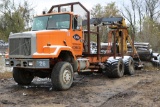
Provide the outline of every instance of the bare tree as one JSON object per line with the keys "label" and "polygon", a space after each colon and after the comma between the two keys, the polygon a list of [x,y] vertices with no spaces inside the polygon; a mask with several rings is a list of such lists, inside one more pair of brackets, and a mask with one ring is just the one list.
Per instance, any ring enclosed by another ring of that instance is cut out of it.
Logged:
{"label": "bare tree", "polygon": [[[142,30],[142,25],[144,18],[148,17],[153,21],[158,19],[160,15],[160,0],[144,0],[146,1],[142,0],[130,0],[130,4],[131,2],[130,6],[123,5],[125,11],[121,11],[122,15],[128,20],[131,27],[131,34],[134,35],[136,34],[136,24],[137,20],[139,21],[139,25],[138,26],[139,30],[137,30],[141,33],[139,33],[141,36]],[[138,15],[135,14],[139,13],[138,14]]]}
{"label": "bare tree", "polygon": [[135,16],[136,12],[136,4],[135,0],[130,0],[131,4],[131,8],[128,7],[130,6],[125,6],[123,3],[123,5],[125,12],[121,10],[120,13],[121,11],[122,16],[126,18],[128,21],[130,25],[130,31],[133,38],[136,33],[136,14]]}
{"label": "bare tree", "polygon": [[144,7],[143,8],[144,0],[137,0],[135,2],[136,4],[136,8],[138,13],[139,19],[139,29],[140,35],[141,37],[142,29],[142,20],[144,19],[144,15],[143,11]]}
{"label": "bare tree", "polygon": [[160,0],[145,0],[145,5],[146,3],[145,7],[146,11],[146,17],[148,15],[152,21],[153,19],[154,21],[154,17],[156,20],[159,16],[160,10]]}

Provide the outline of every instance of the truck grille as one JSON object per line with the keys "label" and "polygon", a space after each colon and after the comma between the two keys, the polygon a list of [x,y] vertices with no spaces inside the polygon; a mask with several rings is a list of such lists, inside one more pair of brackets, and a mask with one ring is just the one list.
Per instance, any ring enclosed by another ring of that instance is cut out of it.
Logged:
{"label": "truck grille", "polygon": [[12,55],[23,55],[27,56],[31,55],[31,38],[10,38],[9,41],[9,54]]}

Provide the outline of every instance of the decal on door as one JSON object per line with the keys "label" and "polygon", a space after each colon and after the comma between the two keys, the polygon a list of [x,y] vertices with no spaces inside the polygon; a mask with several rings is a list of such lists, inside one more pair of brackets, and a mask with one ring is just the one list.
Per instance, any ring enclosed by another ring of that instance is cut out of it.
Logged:
{"label": "decal on door", "polygon": [[73,37],[74,39],[78,41],[79,40],[82,38],[77,34],[76,33]]}

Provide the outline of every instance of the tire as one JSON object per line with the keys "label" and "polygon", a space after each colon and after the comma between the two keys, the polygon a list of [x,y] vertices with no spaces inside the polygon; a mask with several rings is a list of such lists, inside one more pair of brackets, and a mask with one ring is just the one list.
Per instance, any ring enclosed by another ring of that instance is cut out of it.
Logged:
{"label": "tire", "polygon": [[13,77],[15,81],[16,82],[20,85],[29,85],[32,81],[34,77],[34,75],[30,72],[25,69],[19,68],[14,67],[13,70]]}
{"label": "tire", "polygon": [[66,62],[65,62],[61,61],[63,62],[58,62],[54,67],[52,71],[51,78],[53,87],[58,90],[60,91],[62,90],[66,90],[70,88],[73,82],[73,69],[70,63]]}
{"label": "tire", "polygon": [[124,66],[122,58],[115,59],[111,58],[113,59],[108,59],[105,65],[106,66],[105,73],[104,71],[105,75],[106,75],[111,78],[119,78],[123,76],[124,74]]}
{"label": "tire", "polygon": [[124,56],[123,63],[124,61],[124,74],[133,75],[135,73],[134,62],[132,57],[128,56]]}

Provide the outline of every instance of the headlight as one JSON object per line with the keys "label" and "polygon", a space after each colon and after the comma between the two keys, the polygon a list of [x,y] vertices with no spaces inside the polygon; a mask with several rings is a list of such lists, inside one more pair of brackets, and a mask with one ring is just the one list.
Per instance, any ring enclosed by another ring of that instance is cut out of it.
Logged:
{"label": "headlight", "polygon": [[33,62],[31,61],[29,61],[28,64],[29,66],[33,66]]}
{"label": "headlight", "polygon": [[10,62],[7,60],[5,62],[6,65],[9,65]]}

